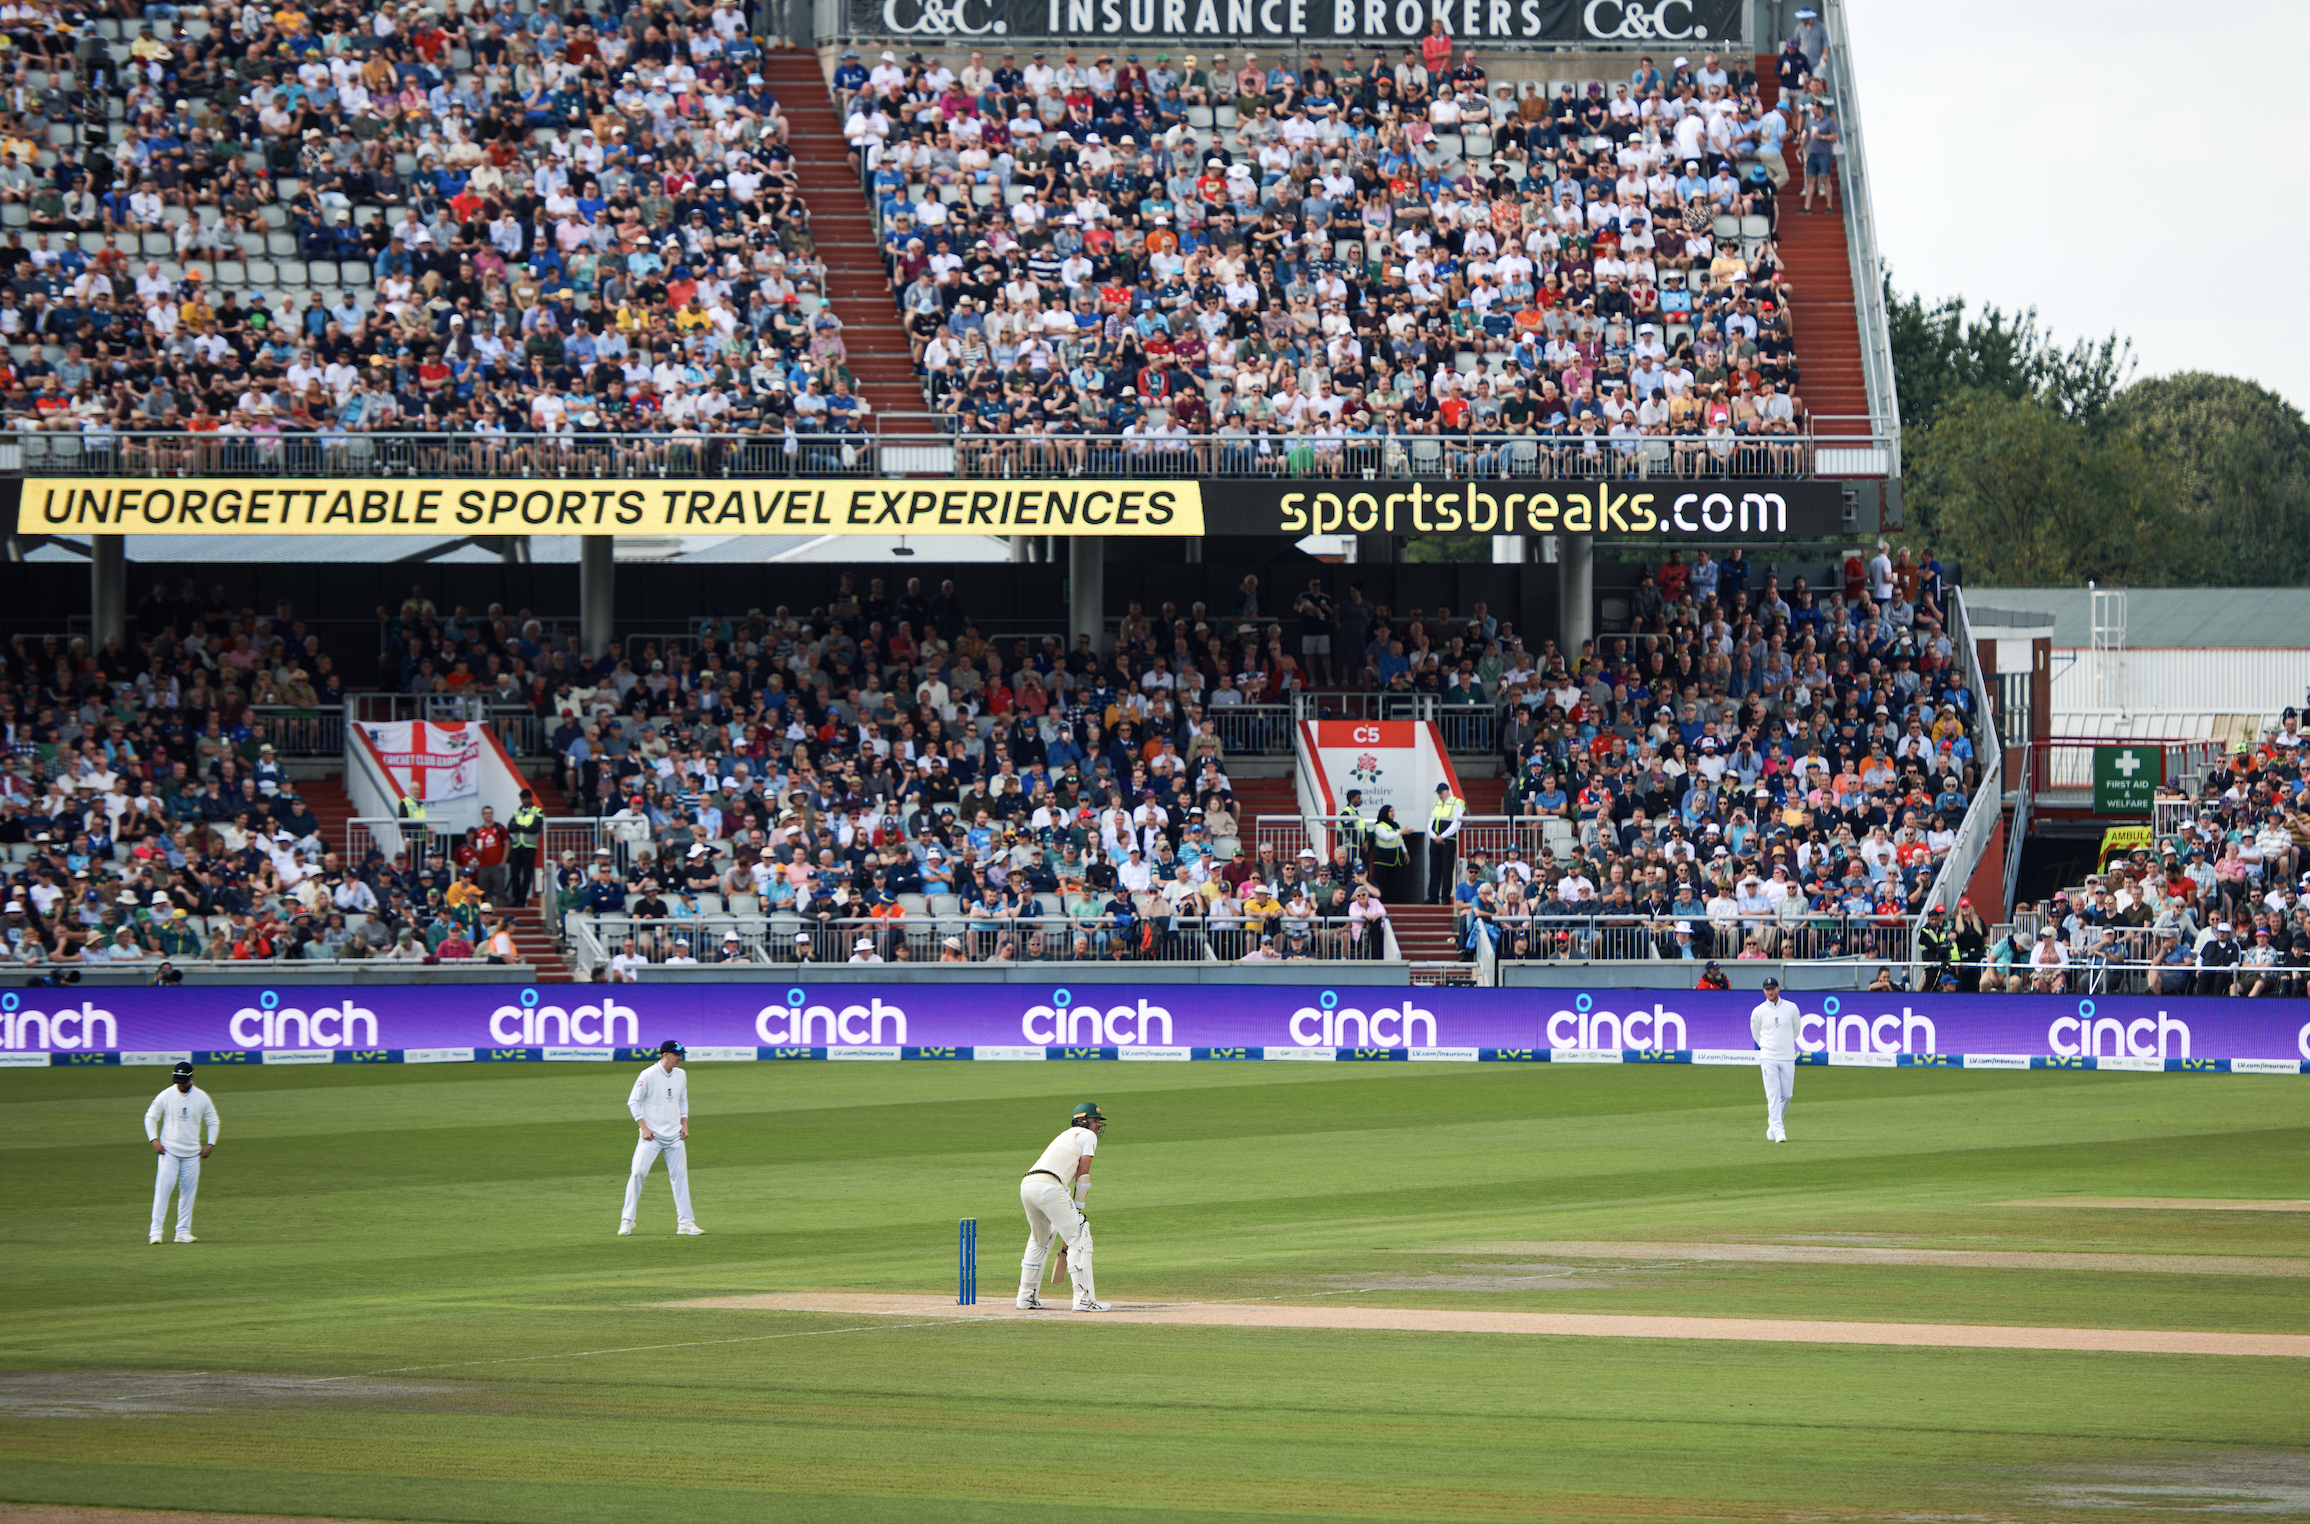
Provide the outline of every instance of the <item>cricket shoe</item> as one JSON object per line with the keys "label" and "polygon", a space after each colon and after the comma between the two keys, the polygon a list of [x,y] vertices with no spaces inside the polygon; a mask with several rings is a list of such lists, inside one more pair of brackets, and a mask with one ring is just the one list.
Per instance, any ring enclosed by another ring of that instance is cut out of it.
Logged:
{"label": "cricket shoe", "polygon": [[1016,1310],[1041,1310],[1047,1306],[1039,1297],[1029,1296],[1017,1299],[1014,1304]]}
{"label": "cricket shoe", "polygon": [[185,1244],[194,1243],[199,1241],[195,1236],[189,1233],[179,1232],[174,1239],[174,1243]]}
{"label": "cricket shoe", "polygon": [[163,1235],[159,1233],[152,1233],[149,1238],[149,1243],[153,1245],[158,1245],[163,1243]]}
{"label": "cricket shoe", "polygon": [[1073,1303],[1073,1310],[1077,1312],[1100,1312],[1111,1310],[1111,1304],[1086,1298],[1077,1298]]}
{"label": "cricket shoe", "polygon": [[635,1223],[633,1219],[622,1219],[617,1232],[619,1236],[629,1236],[633,1234]]}
{"label": "cricket shoe", "polygon": [[705,1236],[705,1231],[694,1223],[679,1224],[676,1231],[679,1236]]}

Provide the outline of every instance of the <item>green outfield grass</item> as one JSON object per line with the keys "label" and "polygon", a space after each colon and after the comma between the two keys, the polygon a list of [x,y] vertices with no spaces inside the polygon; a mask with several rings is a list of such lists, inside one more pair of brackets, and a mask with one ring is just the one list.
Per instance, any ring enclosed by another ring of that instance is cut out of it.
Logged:
{"label": "green outfield grass", "polygon": [[804,1288],[952,1293],[955,1219],[981,1219],[981,1299],[1008,1301],[1023,1233],[1016,1180],[1079,1099],[1111,1114],[1093,1196],[1101,1293],[1113,1301],[1204,1299],[2089,1327],[2310,1332],[2310,1278],[2280,1275],[1550,1259],[1545,1241],[1733,1242],[2264,1257],[2280,1270],[2310,1258],[2310,1214],[2051,1210],[1998,1203],[2059,1195],[2261,1198],[2304,1196],[2310,1084],[2276,1077],[1803,1069],[1787,1146],[1767,1146],[1754,1071],[1675,1066],[790,1064],[694,1066],[693,1185],[706,1238],[677,1240],[662,1172],[633,1239],[613,1236],[633,1134],[622,1107],[631,1069],[598,1065],[285,1068],[204,1072],[228,1131],[203,1180],[195,1247],[144,1243],[153,1164],[138,1121],[164,1070],[1,1071],[0,1500],[451,1521],[1006,1520],[1087,1509],[1139,1519],[2180,1518],[2223,1496],[2310,1513],[2310,1363],[2303,1360],[1104,1325],[1091,1317],[976,1324],[664,1308],[675,1299]]}

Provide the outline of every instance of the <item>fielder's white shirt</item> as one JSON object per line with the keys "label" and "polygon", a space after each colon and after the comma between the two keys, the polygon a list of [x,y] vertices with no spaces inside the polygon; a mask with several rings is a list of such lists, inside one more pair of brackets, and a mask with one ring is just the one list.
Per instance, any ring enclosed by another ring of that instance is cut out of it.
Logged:
{"label": "fielder's white shirt", "polygon": [[196,1085],[182,1094],[172,1085],[160,1093],[147,1109],[144,1121],[148,1139],[161,1142],[166,1153],[181,1158],[198,1156],[202,1143],[202,1130],[205,1122],[209,1144],[214,1145],[221,1134],[221,1121],[210,1097]]}
{"label": "fielder's white shirt", "polygon": [[1030,1169],[1030,1173],[1037,1171],[1046,1171],[1056,1176],[1064,1188],[1073,1189],[1079,1161],[1095,1154],[1098,1134],[1085,1128],[1071,1126],[1055,1138]]}
{"label": "fielder's white shirt", "polygon": [[652,1062],[636,1079],[628,1100],[629,1112],[637,1122],[647,1122],[653,1132],[668,1138],[678,1138],[681,1123],[688,1113],[686,1071],[678,1065],[669,1073],[661,1063]]}
{"label": "fielder's white shirt", "polygon": [[1799,1012],[1794,1002],[1784,998],[1777,1001],[1768,999],[1753,1008],[1751,1018],[1752,1035],[1761,1051],[1762,1060],[1787,1062],[1795,1059]]}

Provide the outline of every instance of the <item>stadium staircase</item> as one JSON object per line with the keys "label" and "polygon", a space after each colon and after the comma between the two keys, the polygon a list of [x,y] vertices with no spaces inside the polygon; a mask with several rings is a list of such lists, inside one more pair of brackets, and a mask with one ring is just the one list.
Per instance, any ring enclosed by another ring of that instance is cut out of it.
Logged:
{"label": "stadium staircase", "polygon": [[[296,780],[296,792],[311,808],[319,824],[322,841],[344,857],[348,851],[348,827],[356,812],[338,777]],[[573,976],[535,904],[514,911],[514,937],[524,961],[536,969],[536,982],[572,983]],[[568,807],[552,777],[532,779],[530,785],[550,818],[565,814]]]}
{"label": "stadium staircase", "polygon": [[[1457,945],[1454,909],[1444,906],[1392,904],[1388,907],[1402,961],[1412,966],[1414,984],[1461,983],[1471,977],[1473,967]],[[1295,788],[1290,778],[1237,778],[1233,789],[1239,818],[1246,823],[1264,815],[1293,815],[1300,813]],[[1462,786],[1471,816],[1498,816],[1504,812],[1506,781],[1498,777],[1463,777]]]}
{"label": "stadium staircase", "polygon": [[[1778,197],[1775,233],[1785,276],[1797,295],[1791,304],[1791,322],[1800,371],[1799,394],[1813,418],[1838,420],[1815,432],[1829,435],[1867,433],[1868,403],[1842,195],[1839,199],[1840,216],[1801,210],[1802,166],[1798,135],[1792,131],[1783,154],[1790,168],[1790,183]],[[1775,56],[1760,53],[1755,59],[1760,97],[1770,104],[1778,99]]]}
{"label": "stadium staircase", "polygon": [[817,256],[826,263],[826,299],[842,322],[849,367],[861,394],[878,417],[924,413],[927,404],[899,318],[860,179],[849,167],[841,122],[831,98],[827,77],[814,51],[769,53],[759,67],[788,120],[795,168],[810,215]]}

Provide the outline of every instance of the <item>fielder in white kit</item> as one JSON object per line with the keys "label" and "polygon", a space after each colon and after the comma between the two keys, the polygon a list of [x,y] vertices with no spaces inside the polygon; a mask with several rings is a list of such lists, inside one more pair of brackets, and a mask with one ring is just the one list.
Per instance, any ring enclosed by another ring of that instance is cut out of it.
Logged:
{"label": "fielder in white kit", "polygon": [[1768,1106],[1767,1141],[1786,1142],[1785,1111],[1793,1092],[1797,1031],[1800,1014],[1794,1002],[1781,999],[1779,980],[1769,977],[1762,982],[1765,1000],[1752,1009],[1751,1022],[1752,1036],[1760,1052],[1760,1065]]}
{"label": "fielder in white kit", "polygon": [[[162,1244],[166,1210],[173,1189],[179,1202],[175,1243],[196,1243],[191,1227],[202,1159],[210,1156],[221,1133],[221,1120],[209,1096],[193,1085],[194,1069],[189,1062],[178,1062],[172,1071],[172,1088],[160,1092],[145,1113],[145,1129],[159,1160],[148,1242]],[[202,1143],[205,1124],[208,1141]]]}
{"label": "fielder in white kit", "polygon": [[688,1183],[685,1147],[689,1129],[686,1073],[680,1066],[686,1049],[671,1038],[662,1044],[657,1060],[637,1077],[627,1104],[640,1133],[629,1176],[618,1235],[625,1236],[634,1232],[642,1187],[656,1159],[664,1157],[677,1213],[677,1233],[686,1236],[704,1236],[694,1219]]}
{"label": "fielder in white kit", "polygon": [[1064,1261],[1074,1288],[1073,1310],[1080,1312],[1108,1311],[1110,1305],[1096,1300],[1092,1263],[1093,1244],[1090,1228],[1082,1209],[1089,1187],[1092,1158],[1107,1121],[1095,1102],[1076,1106],[1067,1129],[1052,1141],[1021,1181],[1020,1194],[1030,1231],[1015,1305],[1023,1311],[1043,1307],[1039,1294],[1046,1260],[1054,1236],[1063,1246]]}

